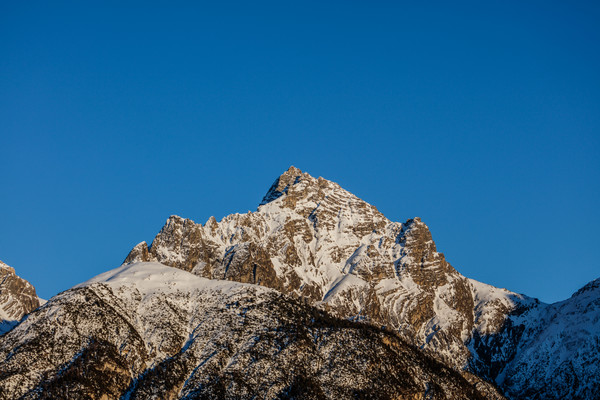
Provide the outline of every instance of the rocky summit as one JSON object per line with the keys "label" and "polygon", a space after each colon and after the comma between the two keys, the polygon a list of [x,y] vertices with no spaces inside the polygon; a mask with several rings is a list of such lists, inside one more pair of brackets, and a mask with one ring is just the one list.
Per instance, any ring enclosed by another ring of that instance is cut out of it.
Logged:
{"label": "rocky summit", "polygon": [[171,216],[149,246],[144,241],[133,248],[121,266],[60,294],[34,311],[22,310],[29,315],[0,338],[0,398],[172,399],[265,398],[315,399],[328,398],[433,399],[583,399],[600,398],[600,284],[594,280],[563,302],[551,304],[463,277],[438,250],[428,226],[417,217],[401,223],[390,221],[374,207],[332,182],[291,167],[274,181],[254,213],[228,215],[218,222],[213,216],[204,225],[178,216]]}

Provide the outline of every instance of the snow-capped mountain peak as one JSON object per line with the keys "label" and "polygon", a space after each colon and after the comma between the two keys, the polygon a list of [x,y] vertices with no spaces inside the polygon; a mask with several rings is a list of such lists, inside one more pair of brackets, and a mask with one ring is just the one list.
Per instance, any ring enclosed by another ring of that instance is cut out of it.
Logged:
{"label": "snow-capped mountain peak", "polygon": [[[262,285],[303,300],[339,317],[364,321],[394,329],[404,338],[440,360],[459,369],[467,369],[505,386],[508,391],[515,380],[505,380],[506,374],[535,336],[544,329],[549,306],[529,297],[467,279],[448,263],[438,250],[428,226],[417,216],[403,223],[390,221],[374,207],[336,184],[321,177],[316,178],[291,166],[271,185],[256,212],[228,215],[218,222],[212,218],[204,226],[180,217],[171,217],[149,247],[143,242],[133,249],[125,261],[156,261],[210,279],[223,279]],[[550,393],[548,388],[539,393]]]}

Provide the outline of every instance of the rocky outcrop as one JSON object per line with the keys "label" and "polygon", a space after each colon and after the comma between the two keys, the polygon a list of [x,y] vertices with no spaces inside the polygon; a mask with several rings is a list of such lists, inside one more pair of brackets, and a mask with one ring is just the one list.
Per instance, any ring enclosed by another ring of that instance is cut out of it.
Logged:
{"label": "rocky outcrop", "polygon": [[336,318],[322,311],[274,290],[254,285],[200,278],[184,271],[154,263],[134,263],[106,273],[53,298],[0,340],[0,399],[68,398],[73,399],[248,399],[252,398],[313,399],[367,398],[390,399],[502,399],[492,386],[472,375],[460,373],[430,358],[389,330]]}
{"label": "rocky outcrop", "polygon": [[16,275],[15,270],[4,263],[0,261],[0,334],[1,334],[12,328],[22,317],[41,305],[38,297],[37,297],[35,289],[30,283]]}

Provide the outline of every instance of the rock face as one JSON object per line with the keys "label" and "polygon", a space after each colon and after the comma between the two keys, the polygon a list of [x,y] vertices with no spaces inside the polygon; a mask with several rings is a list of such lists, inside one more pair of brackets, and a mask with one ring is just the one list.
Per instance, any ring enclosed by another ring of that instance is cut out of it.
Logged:
{"label": "rock face", "polygon": [[30,283],[16,275],[15,270],[4,263],[0,260],[0,334],[6,332],[19,322],[23,316],[37,308],[41,304],[37,296],[34,288]]}
{"label": "rock face", "polygon": [[0,339],[0,399],[72,398],[77,399],[213,399],[236,398],[329,399],[356,398],[406,399],[502,399],[493,387],[473,375],[460,373],[426,356],[391,331],[368,325],[335,318],[324,312],[276,291],[261,286],[200,278],[184,271],[155,263],[133,263],[108,272],[56,296]]}
{"label": "rock face", "polygon": [[[564,392],[558,388],[570,386],[547,379],[538,387],[512,374],[527,370],[525,353],[551,322],[555,305],[546,305],[534,299],[468,279],[456,271],[437,250],[428,227],[417,217],[402,223],[389,221],[374,207],[328,180],[317,178],[292,167],[274,182],[255,212],[229,215],[218,222],[212,217],[204,225],[176,216],[171,216],[149,247],[144,241],[136,246],[124,262],[155,261],[210,279],[221,279],[261,285],[302,300],[340,318],[367,322],[396,331],[403,339],[458,370],[465,369],[497,383],[515,398],[561,398],[560,393],[578,396],[579,391]],[[561,363],[546,363],[530,367],[541,369],[549,377],[561,371],[567,382],[589,377],[580,371],[568,368]],[[600,329],[592,323],[588,335],[578,335],[585,348],[597,349]],[[582,363],[598,366],[600,352],[596,351]],[[586,312],[597,322],[600,307],[593,303]],[[598,395],[597,382],[589,390]]]}

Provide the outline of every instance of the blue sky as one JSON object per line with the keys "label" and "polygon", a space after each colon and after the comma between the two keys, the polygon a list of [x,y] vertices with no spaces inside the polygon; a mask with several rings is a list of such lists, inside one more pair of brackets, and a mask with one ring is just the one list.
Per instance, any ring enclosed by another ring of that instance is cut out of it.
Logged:
{"label": "blue sky", "polygon": [[402,221],[418,215],[430,226],[439,250],[464,275],[551,302],[566,298],[586,282],[600,276],[598,256],[600,173],[600,2],[429,2],[418,5],[401,2],[184,2],[31,2],[5,2],[0,5],[0,206],[3,224],[0,233],[0,258],[37,287],[39,295],[45,298],[120,264],[132,246],[143,240],[150,242],[171,213],[204,222],[212,215],[219,219],[230,213],[254,210],[274,179],[291,165],[336,182],[377,207],[391,220]]}

